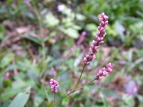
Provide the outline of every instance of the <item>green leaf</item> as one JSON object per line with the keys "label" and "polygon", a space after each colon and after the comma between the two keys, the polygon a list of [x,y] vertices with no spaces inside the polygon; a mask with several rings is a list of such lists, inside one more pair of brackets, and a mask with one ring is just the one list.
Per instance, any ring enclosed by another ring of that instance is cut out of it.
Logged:
{"label": "green leaf", "polygon": [[130,107],[133,107],[131,106],[135,105],[135,101],[133,97],[130,96],[129,98],[128,95],[124,94],[122,96],[123,101]]}
{"label": "green leaf", "polygon": [[73,38],[78,38],[78,34],[79,35],[77,31],[77,30],[70,28],[68,28],[65,33],[69,36]]}
{"label": "green leaf", "polygon": [[67,35],[73,38],[78,38],[78,34],[79,35],[77,30],[72,28],[66,28],[68,29],[61,28],[61,31]]}
{"label": "green leaf", "polygon": [[7,90],[6,88],[4,92],[1,96],[1,100],[9,99],[11,97],[15,95],[19,92],[23,90],[21,89],[14,89],[8,88]]}
{"label": "green leaf", "polygon": [[0,81],[0,89],[3,88],[3,78],[1,76]]}
{"label": "green leaf", "polygon": [[52,67],[57,65],[61,63],[61,59],[56,59],[58,60],[53,60],[48,66],[48,67]]}
{"label": "green leaf", "polygon": [[134,68],[143,62],[143,58],[140,58],[138,59],[133,63],[128,66],[131,66],[127,68],[127,72],[131,72]]}
{"label": "green leaf", "polygon": [[[69,89],[69,88],[71,85],[71,80],[69,76],[69,73],[67,72],[62,72],[58,75],[61,75],[56,79],[60,81],[61,81],[60,84],[62,87],[60,87],[64,90],[67,89],[65,90]],[[65,86],[65,84],[66,84],[66,85]]]}
{"label": "green leaf", "polygon": [[9,54],[7,55],[1,60],[0,67],[3,68],[7,66],[7,65],[11,63],[11,62],[14,57],[14,55],[13,54]]}
{"label": "green leaf", "polygon": [[42,42],[39,37],[33,37],[28,35],[24,35],[23,37],[31,41],[40,45],[42,44]]}
{"label": "green leaf", "polygon": [[58,25],[59,24],[59,20],[51,13],[49,14],[47,14],[44,21],[45,23],[45,25],[46,23],[48,27],[53,27]]}
{"label": "green leaf", "polygon": [[44,90],[42,89],[40,90],[36,93],[36,94],[34,98],[34,107],[39,107],[42,102],[44,101],[45,97]]}
{"label": "green leaf", "polygon": [[5,27],[1,24],[0,25],[0,40],[3,39],[6,33]]}
{"label": "green leaf", "polygon": [[123,25],[118,21],[115,22],[115,27],[118,34],[119,34],[122,41],[125,41],[125,37],[124,33],[125,29]]}
{"label": "green leaf", "polygon": [[48,96],[48,91],[44,88],[46,95],[48,101],[48,105],[50,105],[50,100]]}
{"label": "green leaf", "polygon": [[84,15],[80,14],[76,14],[76,16],[77,20],[82,21],[86,19],[86,17]]}
{"label": "green leaf", "polygon": [[108,102],[106,98],[107,97],[103,95],[105,94],[100,93],[100,95],[104,103],[104,107],[108,107]]}
{"label": "green leaf", "polygon": [[36,95],[34,99],[34,103],[35,107],[38,107],[43,101],[44,100],[43,97]]}
{"label": "green leaf", "polygon": [[75,59],[74,64],[74,66],[77,67],[80,63],[83,57],[83,54],[81,54]]}
{"label": "green leaf", "polygon": [[7,79],[3,82],[3,84],[8,86],[12,86],[12,82],[9,78]]}
{"label": "green leaf", "polygon": [[104,89],[105,90],[101,90],[103,94],[110,96],[112,96],[116,98],[119,98],[118,94],[117,94],[113,91],[112,90]]}
{"label": "green leaf", "polygon": [[92,24],[87,24],[86,27],[86,29],[90,31],[94,31],[95,30],[96,32],[97,30],[98,32],[97,27],[96,25],[91,23]]}
{"label": "green leaf", "polygon": [[10,100],[6,100],[1,106],[0,104],[0,107],[8,107],[9,103],[10,105]]}
{"label": "green leaf", "polygon": [[131,24],[129,27],[130,31],[136,34],[142,34],[143,32],[142,28],[143,30],[143,22],[141,21],[138,22],[134,24]]}
{"label": "green leaf", "polygon": [[105,78],[104,84],[107,84],[111,82],[114,78],[116,74],[117,73],[113,73],[111,74]]}
{"label": "green leaf", "polygon": [[9,107],[24,107],[24,106],[27,102],[29,98],[30,94],[30,87],[28,87],[26,92],[24,93],[19,93],[10,104]]}

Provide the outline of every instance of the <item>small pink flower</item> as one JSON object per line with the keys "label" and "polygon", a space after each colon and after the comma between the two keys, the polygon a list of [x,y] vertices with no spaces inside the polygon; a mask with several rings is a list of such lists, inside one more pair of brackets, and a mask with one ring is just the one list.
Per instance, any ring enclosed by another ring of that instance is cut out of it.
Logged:
{"label": "small pink flower", "polygon": [[25,4],[29,7],[31,7],[32,6],[30,2],[26,0],[24,0]]}
{"label": "small pink flower", "polygon": [[58,91],[58,89],[57,89],[59,86],[58,82],[56,80],[52,79],[50,79],[50,83],[49,81],[51,87],[51,91],[57,93]]}
{"label": "small pink flower", "polygon": [[4,76],[4,80],[7,80],[5,79],[9,78],[10,73],[7,71]]}
{"label": "small pink flower", "polygon": [[111,72],[112,72],[112,64],[110,62],[107,67],[106,69],[105,67],[98,71],[98,74],[97,72],[96,77],[98,80],[101,79],[106,76]]}

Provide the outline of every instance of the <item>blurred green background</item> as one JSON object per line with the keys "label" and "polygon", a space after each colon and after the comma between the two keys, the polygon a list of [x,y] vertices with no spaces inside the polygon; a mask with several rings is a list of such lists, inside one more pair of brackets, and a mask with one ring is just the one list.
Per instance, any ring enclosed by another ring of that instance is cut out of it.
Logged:
{"label": "blurred green background", "polygon": [[[107,34],[104,41],[104,45],[99,50],[97,54],[97,59],[90,64],[85,70],[80,84],[84,84],[95,77],[98,70],[105,66],[110,62],[113,64],[113,73],[100,81],[96,81],[83,89],[73,94],[61,102],[55,107],[143,107],[143,32],[143,0],[0,0],[0,75],[0,107],[48,107],[48,101],[45,90],[48,92],[49,101],[53,101],[53,93],[50,92],[50,88],[48,82],[52,78],[58,81],[60,86],[59,91],[56,95],[57,100],[66,94],[69,90],[73,89],[80,74],[83,64],[82,60],[88,51],[89,46],[94,39],[98,30],[99,21],[98,20],[100,13],[104,12],[109,18],[109,23],[105,30]],[[86,32],[86,36],[81,36],[82,32]]]}

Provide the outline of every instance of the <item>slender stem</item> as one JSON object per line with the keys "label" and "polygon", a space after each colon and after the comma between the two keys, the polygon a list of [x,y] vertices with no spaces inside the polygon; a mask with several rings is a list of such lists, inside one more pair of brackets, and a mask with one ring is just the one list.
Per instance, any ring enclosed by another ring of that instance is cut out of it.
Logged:
{"label": "slender stem", "polygon": [[98,78],[94,78],[94,79],[87,83],[83,85],[75,90],[74,91],[74,92],[83,88],[87,85],[91,83]]}
{"label": "slender stem", "polygon": [[83,73],[86,66],[86,63],[83,67],[82,71],[79,78],[77,83],[74,89],[76,89],[79,83]]}
{"label": "slender stem", "polygon": [[43,62],[42,60],[43,66],[43,68],[39,76],[39,77],[43,77],[44,71],[45,73],[46,63],[45,61],[46,57],[46,52],[45,51],[46,49],[44,41],[43,40],[41,46],[42,44],[42,58]]}
{"label": "slender stem", "polygon": [[61,101],[67,97],[72,93],[75,91],[71,91],[70,93],[65,96],[55,103],[53,104],[56,105]]}
{"label": "slender stem", "polygon": [[55,102],[55,91],[54,93],[54,104]]}
{"label": "slender stem", "polygon": [[71,94],[74,93],[74,92],[79,90],[83,88],[87,85],[91,83],[98,78],[94,78],[94,79],[87,83],[76,89],[72,91],[61,99],[54,104],[55,105],[56,105],[61,101],[63,100]]}
{"label": "slender stem", "polygon": [[46,49],[44,41],[42,41],[42,57],[44,61],[46,58],[46,56],[45,47]]}

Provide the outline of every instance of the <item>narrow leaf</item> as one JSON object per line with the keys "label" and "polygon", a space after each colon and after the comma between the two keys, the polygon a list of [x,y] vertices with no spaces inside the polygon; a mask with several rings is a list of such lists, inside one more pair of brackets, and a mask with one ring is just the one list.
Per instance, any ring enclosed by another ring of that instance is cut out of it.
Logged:
{"label": "narrow leaf", "polygon": [[30,94],[30,88],[28,86],[28,91],[27,89],[25,93],[19,93],[10,104],[9,107],[24,107],[24,106],[27,102],[29,98]]}

